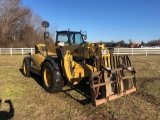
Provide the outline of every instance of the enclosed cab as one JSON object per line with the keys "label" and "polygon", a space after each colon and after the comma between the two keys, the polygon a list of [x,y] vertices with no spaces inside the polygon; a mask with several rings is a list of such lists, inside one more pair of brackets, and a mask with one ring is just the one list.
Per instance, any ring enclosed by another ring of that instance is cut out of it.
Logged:
{"label": "enclosed cab", "polygon": [[85,41],[83,40],[86,40],[86,36],[88,35],[85,34],[81,32],[83,31],[78,32],[74,31],[68,31],[70,30],[66,31],[57,31],[56,40],[56,45],[58,45],[58,43],[64,42],[64,46],[68,46],[79,45],[83,44]]}

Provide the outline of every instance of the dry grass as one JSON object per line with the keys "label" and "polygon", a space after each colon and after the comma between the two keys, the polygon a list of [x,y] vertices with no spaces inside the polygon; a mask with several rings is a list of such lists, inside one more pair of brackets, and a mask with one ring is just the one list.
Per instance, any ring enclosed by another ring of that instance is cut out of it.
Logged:
{"label": "dry grass", "polygon": [[7,103],[4,103],[4,100],[11,100],[14,108],[14,114],[9,116],[13,119],[18,120],[24,119],[23,120],[41,119],[50,120],[50,119],[65,120],[63,119],[70,120],[109,120],[113,115],[115,119],[122,120],[134,120],[132,119],[141,120],[156,120],[160,119],[160,66],[160,56],[131,56],[132,63],[135,67],[137,72],[136,76],[137,76],[138,91],[105,104],[95,107],[92,106],[89,99],[87,99],[87,95],[89,95],[89,90],[87,85],[82,84],[74,88],[67,86],[63,87],[63,92],[54,94],[50,94],[45,91],[42,86],[41,78],[37,76],[34,76],[30,78],[25,78],[21,73],[20,69],[24,56],[14,55],[15,56],[4,55],[0,57],[0,100],[2,100],[2,104],[0,108],[0,117],[2,117],[2,114],[9,112],[9,107]]}

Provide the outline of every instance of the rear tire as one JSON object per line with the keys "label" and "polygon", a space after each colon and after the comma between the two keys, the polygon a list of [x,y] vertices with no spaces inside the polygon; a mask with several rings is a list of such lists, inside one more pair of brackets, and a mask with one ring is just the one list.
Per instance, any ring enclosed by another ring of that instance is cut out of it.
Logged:
{"label": "rear tire", "polygon": [[30,57],[25,57],[23,61],[23,73],[25,77],[30,77],[31,76],[30,69]]}
{"label": "rear tire", "polygon": [[44,87],[47,92],[53,93],[62,91],[62,87],[64,86],[64,81],[62,76],[60,72],[60,71],[55,68],[54,67],[51,63],[47,61],[46,63],[45,61],[42,71],[42,78]]}

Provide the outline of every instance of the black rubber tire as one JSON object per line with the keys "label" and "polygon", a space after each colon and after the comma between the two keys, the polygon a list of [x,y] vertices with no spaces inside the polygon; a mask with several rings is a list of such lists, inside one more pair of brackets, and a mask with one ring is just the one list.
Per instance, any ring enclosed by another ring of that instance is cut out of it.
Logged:
{"label": "black rubber tire", "polygon": [[25,57],[23,61],[23,75],[26,77],[30,77],[31,76],[30,69],[30,61],[31,61],[30,57]]}
{"label": "black rubber tire", "polygon": [[55,68],[54,67],[50,62],[46,61],[44,64],[42,71],[42,77],[44,88],[47,92],[52,93],[61,92],[62,90],[63,85],[64,87],[64,81],[62,76],[60,72],[60,70],[58,70]]}

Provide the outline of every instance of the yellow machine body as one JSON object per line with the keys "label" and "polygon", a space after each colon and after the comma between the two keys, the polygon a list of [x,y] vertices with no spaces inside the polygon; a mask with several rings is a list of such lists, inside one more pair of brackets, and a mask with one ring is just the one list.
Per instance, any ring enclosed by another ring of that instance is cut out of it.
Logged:
{"label": "yellow machine body", "polygon": [[[90,72],[95,72],[99,70],[98,65],[94,64],[94,66],[87,64],[86,64],[85,60],[80,62],[76,62],[73,60],[73,56],[77,56],[90,59],[90,57],[94,56],[95,55],[98,57],[102,57],[104,65],[105,65],[110,68],[110,53],[104,45],[105,44],[96,44],[96,45],[92,43],[87,43],[82,46],[64,46],[63,49],[66,50],[66,53],[61,62],[61,66],[65,77],[69,83],[75,85],[79,83],[83,78],[88,77],[89,77]],[[34,68],[38,70],[41,70],[41,67],[46,57],[46,50],[45,52],[46,47],[45,44],[36,44],[35,48],[35,52],[36,54],[31,55],[32,60],[33,60],[35,65]],[[48,49],[48,56],[50,56],[54,58],[58,57],[56,51],[57,48],[59,48],[59,46],[49,46]],[[76,48],[79,51],[75,51]]]}
{"label": "yellow machine body", "polygon": [[85,35],[80,32],[66,31],[58,31],[56,38],[56,44],[51,46],[47,46],[44,44],[35,44],[35,54],[31,55],[30,58],[25,58],[23,63],[24,75],[29,76],[31,71],[36,74],[42,76],[44,86],[47,91],[52,93],[61,91],[63,86],[63,77],[70,85],[76,85],[85,78],[88,78],[91,90],[91,96],[92,104],[95,106],[109,101],[120,97],[125,95],[136,91],[137,89],[135,75],[135,70],[131,63],[130,59],[127,55],[119,56],[114,56],[113,51],[108,49],[104,44],[84,42],[83,38]]}

